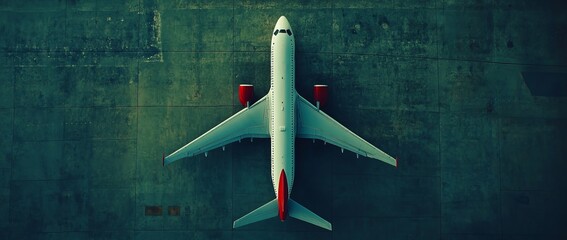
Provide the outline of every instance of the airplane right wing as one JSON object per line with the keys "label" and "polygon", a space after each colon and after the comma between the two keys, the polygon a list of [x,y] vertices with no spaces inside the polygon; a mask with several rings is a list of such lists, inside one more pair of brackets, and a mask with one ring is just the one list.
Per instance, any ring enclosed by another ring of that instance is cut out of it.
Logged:
{"label": "airplane right wing", "polygon": [[254,137],[257,138],[269,138],[268,113],[269,101],[269,93],[251,106],[243,109],[189,143],[168,156],[164,158],[164,166],[185,157],[190,157],[228,144],[241,139]]}
{"label": "airplane right wing", "polygon": [[297,93],[297,104],[298,118],[297,133],[296,137],[305,138],[318,139],[348,150],[360,155],[380,160],[393,166],[397,166],[397,161],[386,153],[369,143],[360,137],[314,106]]}

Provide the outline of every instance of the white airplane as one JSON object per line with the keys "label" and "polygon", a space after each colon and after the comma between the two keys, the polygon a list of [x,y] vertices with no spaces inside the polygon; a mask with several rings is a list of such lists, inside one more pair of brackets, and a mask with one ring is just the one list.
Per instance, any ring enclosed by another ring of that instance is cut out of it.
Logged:
{"label": "white airplane", "polygon": [[240,84],[239,89],[239,99],[245,108],[181,148],[161,160],[165,165],[186,157],[190,157],[203,153],[207,156],[208,151],[225,145],[246,138],[271,138],[271,176],[276,198],[233,222],[233,229],[245,225],[277,216],[283,221],[289,216],[332,231],[332,224],[290,198],[294,181],[294,175],[295,137],[317,139],[340,147],[342,151],[346,149],[363,156],[380,160],[396,167],[398,161],[355,134],[320,110],[320,106],[325,103],[327,96],[327,85],[314,85],[314,92],[317,105],[312,104],[298,94],[295,88],[295,45],[293,32],[287,19],[282,15],[277,22],[274,29],[271,44],[271,85],[269,93],[250,106],[253,95],[253,86],[248,84]]}

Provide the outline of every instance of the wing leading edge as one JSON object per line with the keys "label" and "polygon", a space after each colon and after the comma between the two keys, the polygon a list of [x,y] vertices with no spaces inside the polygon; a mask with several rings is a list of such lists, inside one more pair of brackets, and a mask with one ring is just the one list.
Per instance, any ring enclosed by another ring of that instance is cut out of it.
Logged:
{"label": "wing leading edge", "polygon": [[348,150],[360,155],[380,160],[393,166],[397,166],[397,161],[392,157],[363,139],[314,106],[297,93],[297,104],[298,118],[297,133],[296,137],[305,138],[318,139]]}
{"label": "wing leading edge", "polygon": [[245,138],[269,138],[268,114],[269,100],[269,93],[251,106],[243,109],[197,138],[171,154],[164,159],[164,165],[170,164],[182,158],[193,156],[216,148],[221,147],[238,140]]}

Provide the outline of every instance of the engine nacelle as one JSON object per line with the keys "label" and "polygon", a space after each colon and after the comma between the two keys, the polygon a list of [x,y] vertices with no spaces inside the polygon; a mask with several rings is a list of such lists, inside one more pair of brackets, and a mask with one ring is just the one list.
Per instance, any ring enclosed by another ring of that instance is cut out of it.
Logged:
{"label": "engine nacelle", "polygon": [[326,104],[328,99],[328,85],[314,85],[314,98],[316,102],[316,105],[318,109]]}
{"label": "engine nacelle", "polygon": [[250,106],[253,99],[254,93],[254,89],[253,85],[249,84],[240,84],[239,87],[239,98],[240,102],[244,107],[248,107]]}

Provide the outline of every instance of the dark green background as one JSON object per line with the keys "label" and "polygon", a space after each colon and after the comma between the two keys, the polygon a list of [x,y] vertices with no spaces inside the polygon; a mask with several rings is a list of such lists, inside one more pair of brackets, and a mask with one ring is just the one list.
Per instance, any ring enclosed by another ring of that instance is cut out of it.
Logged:
{"label": "dark green background", "polygon": [[[561,1],[486,0],[278,1],[199,1],[164,0],[96,1],[63,0],[0,1],[0,239],[537,239],[567,239],[567,98],[552,85],[567,80],[567,13]],[[297,89],[302,95],[311,100],[312,84],[330,84],[330,102],[324,110],[365,139],[400,159],[397,169],[375,160],[360,158],[351,153],[340,154],[340,148],[298,139],[297,167],[293,198],[334,224],[332,233],[292,219],[284,223],[274,219],[233,230],[232,221],[274,198],[270,177],[269,141],[261,139],[228,145],[226,150],[177,162],[164,169],[161,165],[162,152],[170,153],[239,110],[237,84],[254,83],[258,98],[267,93],[269,86],[269,46],[273,27],[280,15],[287,15],[297,40]],[[145,206],[162,206],[162,216],[145,216]],[[180,206],[180,216],[168,216],[167,207]],[[523,76],[531,76],[530,86],[541,86],[533,96]]]}

